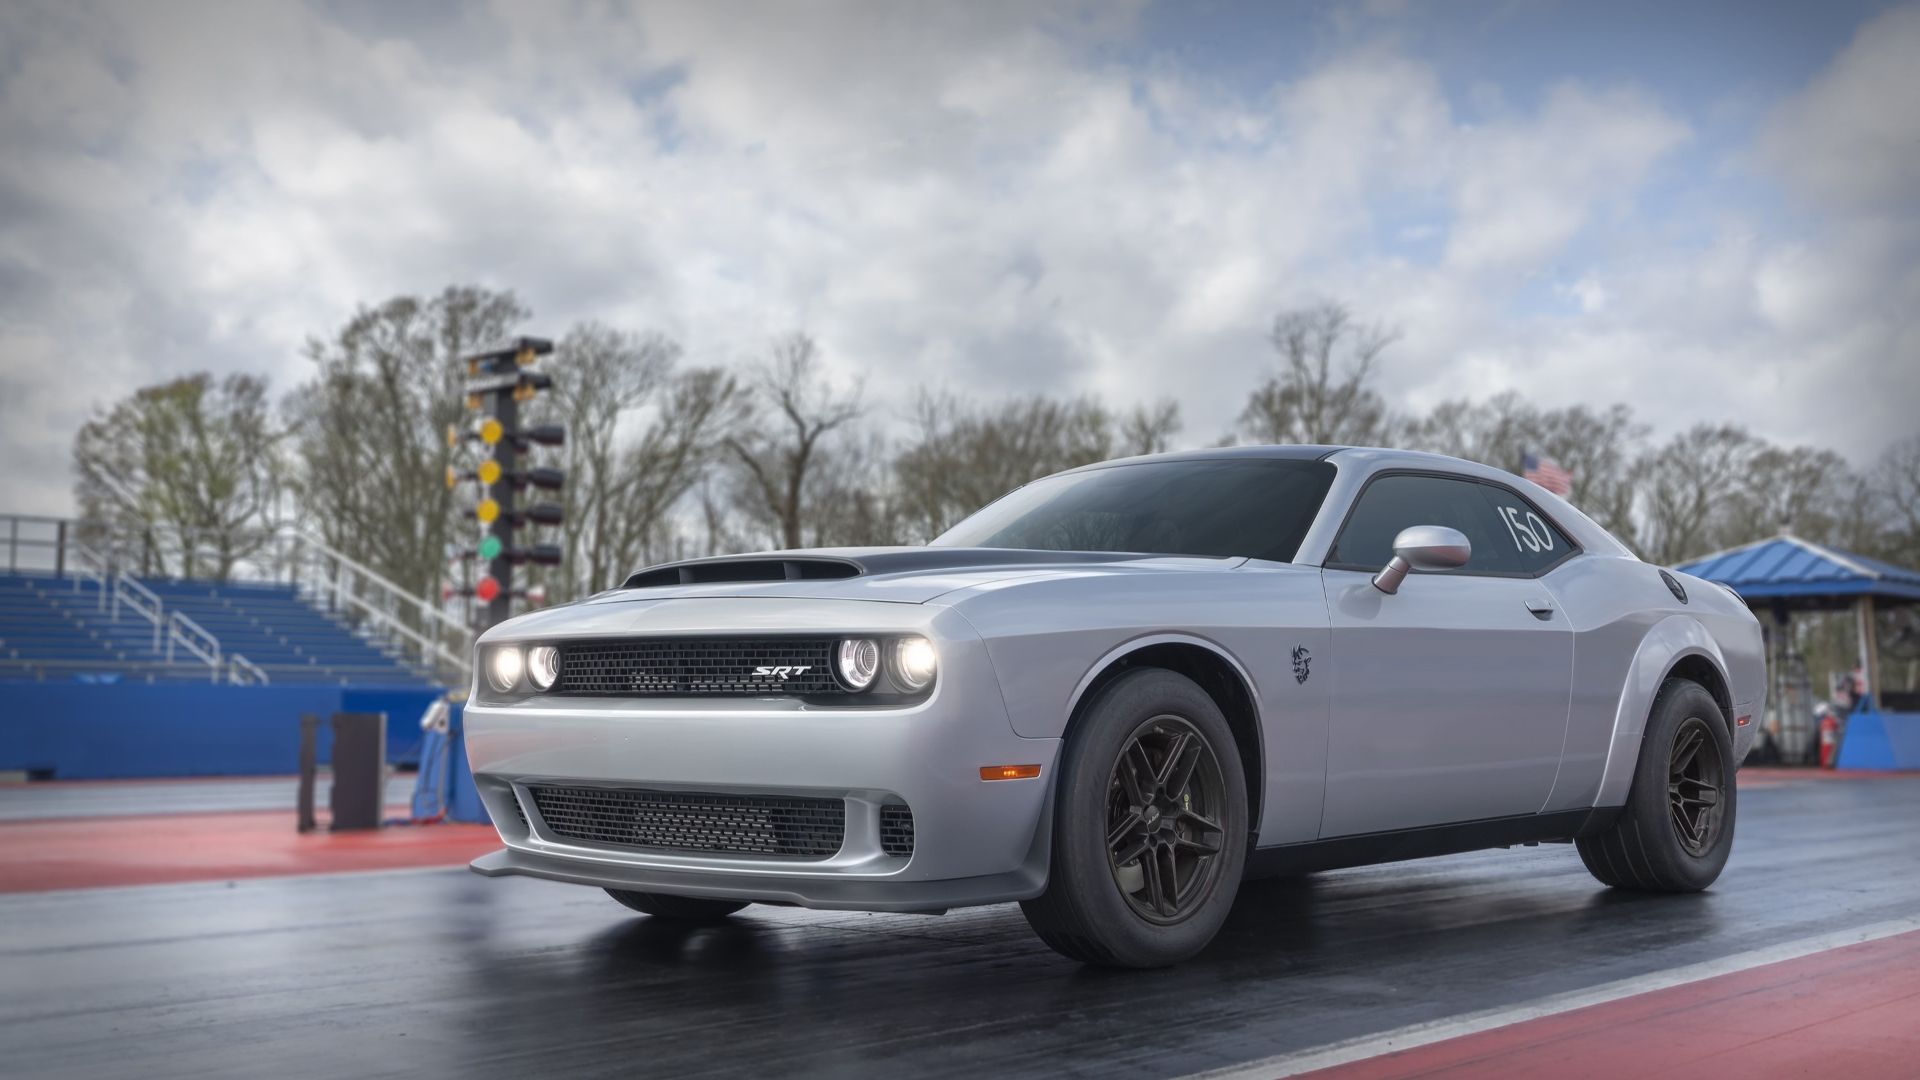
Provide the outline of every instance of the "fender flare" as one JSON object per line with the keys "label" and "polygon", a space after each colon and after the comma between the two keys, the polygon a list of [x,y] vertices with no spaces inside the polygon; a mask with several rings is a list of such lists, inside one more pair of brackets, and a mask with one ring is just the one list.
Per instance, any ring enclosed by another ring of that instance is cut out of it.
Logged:
{"label": "fender flare", "polygon": [[1636,769],[1643,735],[1654,699],[1675,665],[1688,657],[1699,656],[1714,666],[1723,681],[1727,679],[1727,665],[1718,644],[1702,625],[1689,616],[1674,614],[1653,625],[1643,637],[1623,680],[1606,761],[1595,803],[1597,807],[1624,806]]}
{"label": "fender flare", "polygon": [[1233,653],[1216,641],[1190,633],[1176,632],[1153,632],[1123,641],[1098,658],[1082,675],[1071,692],[1060,736],[1063,743],[1071,737],[1075,722],[1090,692],[1117,663],[1142,650],[1168,645],[1178,645],[1198,648],[1222,662],[1238,682],[1252,713],[1251,722],[1253,746],[1240,752],[1250,771],[1248,779],[1249,828],[1257,836],[1261,825],[1260,816],[1268,802],[1264,785],[1269,769],[1261,699],[1256,680]]}

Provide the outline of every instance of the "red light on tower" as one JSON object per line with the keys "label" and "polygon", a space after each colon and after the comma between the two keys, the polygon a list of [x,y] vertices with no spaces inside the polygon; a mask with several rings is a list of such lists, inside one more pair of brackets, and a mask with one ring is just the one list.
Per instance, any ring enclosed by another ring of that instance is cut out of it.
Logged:
{"label": "red light on tower", "polygon": [[475,597],[483,602],[491,602],[500,594],[500,586],[497,580],[491,576],[483,576],[475,583],[473,591]]}

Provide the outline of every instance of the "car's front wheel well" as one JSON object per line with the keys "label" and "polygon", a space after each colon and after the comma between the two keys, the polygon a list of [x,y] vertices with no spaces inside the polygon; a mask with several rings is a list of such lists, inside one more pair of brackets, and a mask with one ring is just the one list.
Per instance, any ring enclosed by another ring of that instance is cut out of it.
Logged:
{"label": "car's front wheel well", "polygon": [[1250,827],[1257,832],[1263,798],[1262,740],[1258,711],[1251,690],[1235,667],[1219,654],[1199,645],[1175,641],[1148,645],[1113,660],[1095,676],[1077,702],[1064,734],[1070,740],[1075,726],[1103,687],[1130,671],[1145,668],[1160,668],[1185,676],[1201,687],[1221,710],[1234,737],[1246,783]]}
{"label": "car's front wheel well", "polygon": [[1680,658],[1669,670],[1666,677],[1684,679],[1698,684],[1711,695],[1719,707],[1722,721],[1730,738],[1734,735],[1733,705],[1726,680],[1712,661],[1703,655],[1693,654]]}

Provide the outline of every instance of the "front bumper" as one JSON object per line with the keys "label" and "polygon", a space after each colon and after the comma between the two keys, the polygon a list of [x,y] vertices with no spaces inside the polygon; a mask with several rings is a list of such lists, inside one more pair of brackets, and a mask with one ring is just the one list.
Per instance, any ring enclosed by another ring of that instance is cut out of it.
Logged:
{"label": "front bumper", "polygon": [[[871,625],[876,617],[917,618],[912,630],[933,636],[942,661],[936,688],[926,700],[903,708],[848,709],[817,706],[786,698],[672,699],[546,698],[505,705],[469,704],[464,715],[467,751],[478,789],[507,847],[475,861],[471,868],[485,875],[524,875],[609,888],[842,909],[921,911],[1030,898],[1044,890],[1048,851],[1047,815],[1059,740],[1021,738],[1013,730],[984,646],[958,616],[899,605],[857,604],[862,629],[874,632],[896,628]],[[838,852],[824,859],[588,844],[556,835],[546,827],[527,788],[541,784],[616,787],[668,792],[824,797],[845,801],[845,837]],[[901,801],[913,810],[914,842],[911,857],[891,857],[881,848],[879,807]],[[1038,780],[981,781],[982,765],[1039,764]]]}

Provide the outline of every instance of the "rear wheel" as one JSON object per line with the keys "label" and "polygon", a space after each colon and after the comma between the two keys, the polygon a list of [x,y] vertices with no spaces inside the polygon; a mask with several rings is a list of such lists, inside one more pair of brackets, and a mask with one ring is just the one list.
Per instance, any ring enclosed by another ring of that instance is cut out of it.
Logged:
{"label": "rear wheel", "polygon": [[1169,671],[1150,669],[1126,674],[1101,691],[1066,746],[1055,806],[1051,867],[1047,893],[1021,904],[1030,925],[1051,948],[1073,959],[1101,965],[1142,968],[1164,966],[1192,957],[1212,939],[1227,915],[1241,878],[1248,832],[1245,782],[1231,730],[1213,700],[1191,680]]}
{"label": "rear wheel", "polygon": [[606,889],[609,895],[624,906],[657,918],[689,922],[713,922],[722,920],[747,906],[746,902],[687,897],[612,889]]}
{"label": "rear wheel", "polygon": [[1719,704],[1707,690],[1690,680],[1671,679],[1661,688],[1650,713],[1632,786],[1621,816],[1606,832],[1576,841],[1581,858],[1594,877],[1612,887],[1659,892],[1691,892],[1705,889],[1717,879],[1729,856],[1734,832],[1736,797],[1731,741]]}

